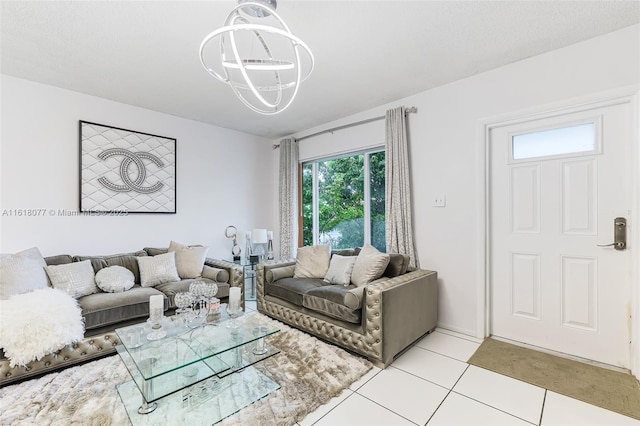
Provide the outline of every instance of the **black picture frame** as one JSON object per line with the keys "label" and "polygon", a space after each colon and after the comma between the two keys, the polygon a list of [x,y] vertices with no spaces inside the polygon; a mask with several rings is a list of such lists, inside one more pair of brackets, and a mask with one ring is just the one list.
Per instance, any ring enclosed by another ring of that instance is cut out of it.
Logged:
{"label": "black picture frame", "polygon": [[79,120],[79,211],[85,213],[151,213],[176,214],[177,139],[87,121]]}

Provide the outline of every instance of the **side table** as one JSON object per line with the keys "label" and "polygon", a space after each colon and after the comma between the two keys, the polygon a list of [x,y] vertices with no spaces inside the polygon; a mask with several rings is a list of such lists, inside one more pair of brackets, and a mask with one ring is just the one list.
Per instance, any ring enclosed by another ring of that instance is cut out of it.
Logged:
{"label": "side table", "polygon": [[257,298],[257,265],[260,263],[271,263],[276,260],[264,260],[260,262],[252,263],[245,257],[243,257],[239,260],[235,260],[233,261],[243,267],[244,285],[244,289],[245,301],[255,301]]}
{"label": "side table", "polygon": [[245,288],[245,300],[250,301],[255,301],[257,297],[257,288],[256,284],[257,272],[256,270],[257,266],[256,262],[251,264],[244,264],[243,267],[244,282]]}

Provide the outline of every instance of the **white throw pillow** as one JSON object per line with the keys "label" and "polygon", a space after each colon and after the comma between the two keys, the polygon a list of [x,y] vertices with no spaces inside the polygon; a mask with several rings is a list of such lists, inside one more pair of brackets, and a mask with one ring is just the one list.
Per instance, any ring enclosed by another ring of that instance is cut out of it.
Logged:
{"label": "white throw pillow", "polygon": [[142,287],[152,287],[162,283],[180,281],[175,262],[175,252],[167,252],[169,253],[153,256],[145,256],[137,257],[140,272],[141,284]]}
{"label": "white throw pillow", "polygon": [[34,247],[18,253],[12,254],[0,254],[0,299],[7,299],[12,296],[29,292],[34,290],[48,287],[47,276],[45,272],[46,263],[38,248]]}
{"label": "white throw pillow", "polygon": [[16,295],[7,300],[0,301],[0,345],[10,362],[10,367],[17,365],[24,365],[56,351],[71,343],[83,340],[84,326],[81,310],[77,301],[62,291],[46,287],[24,294]]}
{"label": "white throw pillow", "polygon": [[95,280],[98,287],[105,292],[115,293],[127,291],[133,287],[135,283],[135,278],[133,272],[124,267],[115,265],[115,266],[106,267],[98,271],[95,276]]}
{"label": "white throw pillow", "polygon": [[355,262],[351,276],[351,282],[357,286],[363,286],[381,277],[387,267],[390,260],[390,256],[379,251],[374,247],[367,243],[360,252]]}
{"label": "white throw pillow", "polygon": [[95,282],[95,274],[92,266],[90,260],[79,261],[66,264],[46,266],[45,269],[54,288],[64,291],[76,299],[80,297],[98,292],[98,289]]}
{"label": "white throw pillow", "polygon": [[351,276],[354,265],[357,258],[356,256],[343,256],[334,254],[331,259],[329,268],[324,278],[325,283],[338,284],[346,286],[351,283]]}
{"label": "white throw pillow", "polygon": [[201,277],[204,264],[208,250],[208,247],[191,247],[172,241],[171,240],[168,250],[170,252],[175,252],[175,261],[179,277],[183,279],[189,279]]}
{"label": "white throw pillow", "polygon": [[295,268],[294,273],[294,278],[318,278],[323,279],[325,276],[329,267],[330,261],[330,245],[317,245],[298,248]]}

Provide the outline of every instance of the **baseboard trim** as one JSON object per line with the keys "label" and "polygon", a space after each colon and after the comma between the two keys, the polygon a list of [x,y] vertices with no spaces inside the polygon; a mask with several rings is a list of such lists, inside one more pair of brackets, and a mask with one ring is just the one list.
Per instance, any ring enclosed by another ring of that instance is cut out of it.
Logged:
{"label": "baseboard trim", "polygon": [[436,327],[436,331],[446,334],[472,341],[477,343],[481,343],[483,339],[479,339],[474,335],[476,335],[475,330],[472,330],[454,326],[445,323],[437,322]]}

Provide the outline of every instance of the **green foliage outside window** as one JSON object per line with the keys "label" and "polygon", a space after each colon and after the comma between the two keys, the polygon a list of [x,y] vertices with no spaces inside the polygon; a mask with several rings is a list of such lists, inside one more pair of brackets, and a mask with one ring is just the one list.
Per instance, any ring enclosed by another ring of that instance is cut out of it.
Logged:
{"label": "green foliage outside window", "polygon": [[[383,151],[369,154],[362,154],[317,162],[318,198],[318,222],[319,244],[330,243],[333,249],[360,247],[365,243],[365,199],[365,170],[364,166],[365,155],[369,155],[370,169],[369,181],[370,187],[371,244],[380,250],[385,252],[385,156]],[[303,242],[305,246],[313,244],[313,163],[304,163],[303,168],[303,186],[302,190],[303,216]]]}
{"label": "green foliage outside window", "polygon": [[386,243],[385,196],[385,151],[370,154],[370,193],[371,235],[371,244],[382,252],[386,252]]}

